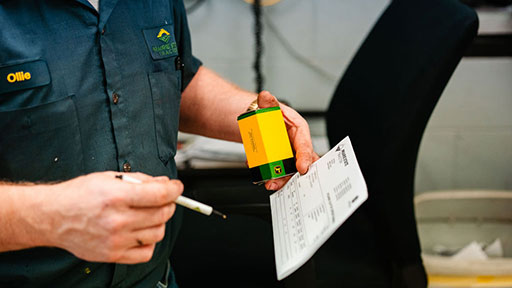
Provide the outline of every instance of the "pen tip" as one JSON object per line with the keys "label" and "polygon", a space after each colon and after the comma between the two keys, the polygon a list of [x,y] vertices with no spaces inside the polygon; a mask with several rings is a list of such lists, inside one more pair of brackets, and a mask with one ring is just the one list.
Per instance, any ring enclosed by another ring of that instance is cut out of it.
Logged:
{"label": "pen tip", "polygon": [[213,213],[219,216],[223,219],[227,219],[227,216],[224,214],[216,210],[213,210]]}

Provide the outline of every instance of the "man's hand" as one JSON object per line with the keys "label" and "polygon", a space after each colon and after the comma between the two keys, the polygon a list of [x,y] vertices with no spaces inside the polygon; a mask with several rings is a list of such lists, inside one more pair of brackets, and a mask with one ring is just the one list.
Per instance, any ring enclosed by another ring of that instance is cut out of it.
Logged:
{"label": "man's hand", "polygon": [[[267,91],[261,91],[258,96],[258,107],[261,108],[280,106],[283,114],[285,123],[291,143],[295,152],[297,170],[301,174],[305,174],[308,170],[309,166],[315,161],[319,159],[319,156],[314,152],[308,124],[304,118],[291,108],[281,103],[279,103],[277,99]],[[266,190],[278,190],[292,177],[290,176],[270,180],[265,183]]]}
{"label": "man's hand", "polygon": [[140,184],[129,183],[116,178],[117,172],[102,172],[87,175],[54,185],[49,189],[45,190],[45,200],[41,198],[42,207],[39,208],[39,215],[31,215],[39,218],[34,224],[40,224],[42,230],[48,245],[58,247],[69,251],[79,258],[90,261],[100,262],[133,263],[147,262],[151,259],[156,243],[163,239],[165,232],[165,224],[172,216],[175,210],[174,200],[183,192],[183,184],[177,180],[170,180],[166,177],[159,177],[155,178],[137,172],[129,175],[144,182]]}

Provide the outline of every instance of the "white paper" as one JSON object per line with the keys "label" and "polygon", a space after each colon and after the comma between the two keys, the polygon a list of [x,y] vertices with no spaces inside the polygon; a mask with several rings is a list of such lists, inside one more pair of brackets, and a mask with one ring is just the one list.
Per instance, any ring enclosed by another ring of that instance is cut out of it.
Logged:
{"label": "white paper", "polygon": [[488,259],[488,257],[485,253],[482,248],[482,245],[476,242],[477,241],[472,241],[471,243],[464,247],[454,255],[450,257],[453,259],[462,260],[484,260]]}
{"label": "white paper", "polygon": [[246,158],[244,149],[242,143],[239,143],[200,136],[195,136],[186,147],[178,151],[174,161],[181,162],[193,159],[199,159],[215,161],[237,161],[245,163]]}
{"label": "white paper", "polygon": [[366,184],[358,164],[349,138],[347,137],[338,144],[312,165],[304,176],[296,173],[282,189],[270,195],[275,256],[278,280],[285,278],[304,264],[341,225],[368,197]]}
{"label": "white paper", "polygon": [[495,241],[485,247],[484,252],[485,252],[487,256],[495,258],[502,257],[504,257],[504,253],[502,244],[500,238],[497,238]]}

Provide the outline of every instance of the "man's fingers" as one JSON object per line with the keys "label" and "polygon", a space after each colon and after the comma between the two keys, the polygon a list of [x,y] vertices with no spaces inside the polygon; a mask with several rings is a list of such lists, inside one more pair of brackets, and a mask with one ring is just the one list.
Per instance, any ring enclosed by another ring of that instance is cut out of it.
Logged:
{"label": "man's fingers", "polygon": [[278,101],[270,92],[266,91],[263,91],[258,94],[258,98],[257,100],[259,109],[260,108],[266,108],[279,106],[279,102]]}
{"label": "man's fingers", "polygon": [[315,152],[313,152],[313,162],[315,162],[320,159],[320,156]]}
{"label": "man's fingers", "polygon": [[296,129],[295,134],[292,141],[293,147],[296,153],[296,165],[297,169],[300,174],[304,174],[309,170],[309,166],[313,163],[314,159],[313,153],[314,155],[313,147],[310,138],[309,130],[307,130],[302,127]]}
{"label": "man's fingers", "polygon": [[296,151],[296,164],[297,170],[301,175],[306,174],[308,170],[310,165],[313,163],[312,150],[306,149],[302,148],[298,148],[300,149]]}
{"label": "man's fingers", "polygon": [[154,181],[165,182],[171,180],[166,176],[157,176],[155,177],[154,177],[150,180]]}
{"label": "man's fingers", "polygon": [[130,236],[126,237],[126,241],[131,241],[126,245],[134,245],[132,246],[141,245],[148,245],[156,243],[160,241],[164,238],[165,234],[165,223],[163,224],[147,228],[136,230],[129,234]]}
{"label": "man's fingers", "polygon": [[136,245],[133,247],[125,251],[125,252],[116,262],[116,263],[125,264],[134,264],[148,262],[152,258],[156,244],[152,244],[150,245]]}
{"label": "man's fingers", "polygon": [[[164,239],[165,233],[165,224],[155,226],[151,227],[132,231],[125,233],[115,241],[117,246],[118,244],[120,248],[125,247],[121,257],[124,257],[131,249],[136,248],[154,245]],[[145,261],[140,259],[139,259],[138,262]],[[113,261],[121,261],[117,259]]]}
{"label": "man's fingers", "polygon": [[127,215],[128,221],[126,222],[130,223],[129,227],[132,229],[141,229],[155,226],[163,224],[167,222],[171,218],[175,211],[176,207],[175,203],[171,203],[160,207],[144,208],[131,208],[128,217]]}
{"label": "man's fingers", "polygon": [[116,173],[116,175],[125,175],[130,177],[133,178],[137,179],[143,182],[150,181],[154,179],[156,179],[155,178],[149,175],[142,173],[138,172],[128,173],[118,172],[120,173]]}
{"label": "man's fingers", "polygon": [[129,206],[134,207],[159,207],[175,201],[178,196],[182,194],[183,190],[183,184],[178,180],[168,180],[166,181],[161,180],[157,181],[150,181],[139,184],[126,183],[132,185],[132,189],[128,190],[127,201]]}
{"label": "man's fingers", "polygon": [[304,174],[308,171],[309,167],[316,159],[314,159],[314,152],[308,123],[297,112],[285,105],[282,106],[283,115],[285,122],[287,126],[289,136],[296,154],[296,165],[297,169],[300,174]]}
{"label": "man's fingers", "polygon": [[265,188],[268,190],[274,191],[278,190],[284,186],[288,181],[291,177],[292,176],[288,176],[280,178],[270,180],[265,183]]}

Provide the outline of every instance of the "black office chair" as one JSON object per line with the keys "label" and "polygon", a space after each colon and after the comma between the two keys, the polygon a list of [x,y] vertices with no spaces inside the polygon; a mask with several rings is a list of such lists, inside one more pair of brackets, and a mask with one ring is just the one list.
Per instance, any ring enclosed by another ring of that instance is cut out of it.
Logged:
{"label": "black office chair", "polygon": [[478,26],[478,19],[475,11],[455,0],[396,0],[391,2],[362,44],[340,81],[331,101],[326,118],[328,139],[332,146],[348,135],[352,141],[356,155],[368,186],[369,198],[348,220],[315,255],[316,275],[320,287],[426,287],[427,280],[421,257],[413,206],[415,166],[420,142],[428,120],[441,94],[469,44],[476,35]]}

